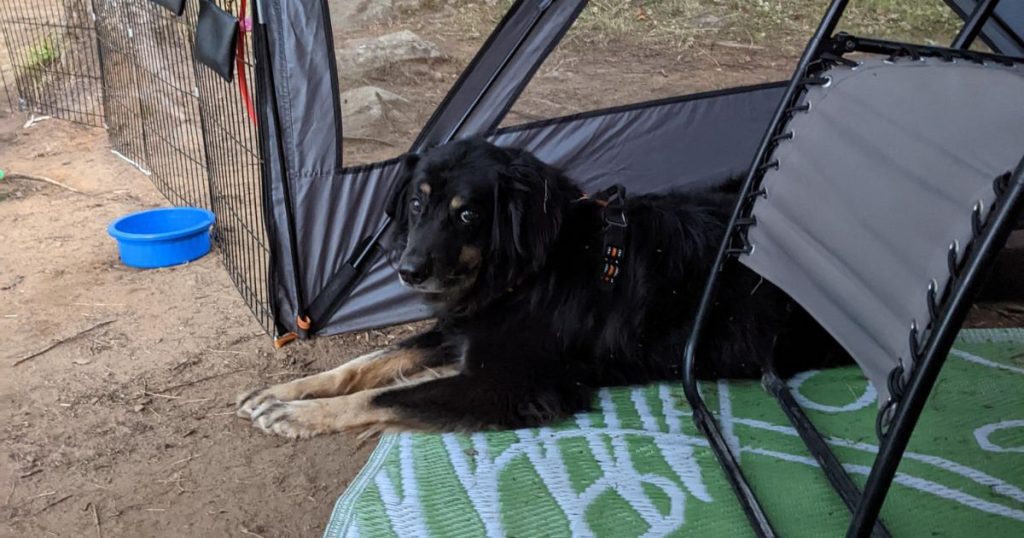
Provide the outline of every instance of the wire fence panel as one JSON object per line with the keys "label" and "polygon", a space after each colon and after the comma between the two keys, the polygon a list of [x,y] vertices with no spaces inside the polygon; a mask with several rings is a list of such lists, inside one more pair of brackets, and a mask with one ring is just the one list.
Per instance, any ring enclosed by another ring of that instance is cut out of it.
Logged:
{"label": "wire fence panel", "polygon": [[13,81],[13,70],[9,61],[10,55],[7,49],[3,33],[0,33],[0,111],[5,114],[13,111],[17,109],[18,99],[18,93]]}
{"label": "wire fence panel", "polygon": [[103,126],[102,86],[93,10],[89,0],[2,0],[0,4],[0,32],[13,69],[13,76],[21,107],[34,112],[89,125]]}
{"label": "wire fence panel", "polygon": [[193,30],[185,19],[178,18],[147,0],[94,0],[97,13],[97,28],[101,52],[108,127],[112,144],[117,151],[147,172],[159,190],[174,204],[201,207],[211,207],[206,159],[192,52]]}
{"label": "wire fence panel", "polygon": [[[196,62],[200,104],[204,126],[213,208],[218,217],[218,227],[225,265],[243,298],[266,329],[272,332],[273,318],[271,313],[268,281],[270,252],[263,213],[264,203],[262,189],[262,160],[259,152],[258,135],[255,119],[249,117],[246,103],[240,91],[240,80],[242,76],[251,95],[255,85],[252,33],[244,30],[250,26],[243,21],[239,37],[244,46],[243,70],[235,73],[235,83],[227,83],[212,71]],[[228,12],[238,13],[238,2],[229,0],[217,3]],[[190,18],[195,16],[190,6]]]}
{"label": "wire fence panel", "polygon": [[113,0],[94,0],[97,18],[96,25],[101,61],[100,69],[103,82],[105,119],[109,138],[114,151],[143,169],[147,160],[144,127],[141,121],[141,99],[131,40],[131,27],[128,22],[127,6],[124,2]]}
{"label": "wire fence panel", "polygon": [[0,111],[6,112],[15,111],[17,99],[17,91],[13,86],[13,82],[9,82],[10,73],[0,64],[0,89],[3,89],[0,93]]}
{"label": "wire fence panel", "polygon": [[211,207],[205,150],[192,52],[195,26],[186,19],[177,17],[147,0],[119,0],[124,7],[133,57],[133,70],[137,79],[139,105],[146,155],[145,162],[157,187],[173,204]]}
{"label": "wire fence panel", "polygon": [[[10,101],[62,118],[107,127],[112,149],[146,173],[172,204],[211,208],[217,216],[215,238],[227,270],[247,305],[269,333],[273,326],[268,283],[270,253],[263,213],[261,161],[256,125],[239,90],[238,78],[243,76],[248,88],[254,88],[251,32],[239,32],[245,44],[244,68],[229,84],[194,59],[193,48],[199,3],[189,2],[181,18],[147,0],[0,0],[0,32],[11,56],[15,80]],[[220,0],[216,3],[229,12],[238,13],[237,1]]]}

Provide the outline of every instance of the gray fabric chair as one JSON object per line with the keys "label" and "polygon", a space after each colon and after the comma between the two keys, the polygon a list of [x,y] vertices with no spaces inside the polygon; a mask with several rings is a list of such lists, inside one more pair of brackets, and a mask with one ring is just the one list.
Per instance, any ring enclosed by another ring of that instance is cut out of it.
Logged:
{"label": "gray fabric chair", "polygon": [[[784,290],[830,332],[854,358],[880,394],[878,428],[881,445],[863,496],[774,372],[765,373],[765,387],[774,394],[854,516],[849,535],[889,535],[876,518],[927,396],[984,274],[1015,223],[1024,186],[1024,63],[1018,59],[857,38],[843,34],[829,37],[846,2],[836,1],[804,56],[750,172],[719,258],[719,264],[741,262]],[[718,270],[712,272],[687,352],[687,391],[698,425],[706,432],[753,524],[762,537],[775,533],[701,399],[692,374],[704,320],[713,302]]]}

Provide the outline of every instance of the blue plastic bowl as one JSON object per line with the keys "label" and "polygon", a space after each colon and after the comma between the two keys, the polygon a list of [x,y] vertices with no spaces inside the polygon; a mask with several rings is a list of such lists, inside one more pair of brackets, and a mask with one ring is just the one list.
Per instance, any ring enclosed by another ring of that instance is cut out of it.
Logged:
{"label": "blue plastic bowl", "polygon": [[177,265],[197,259],[208,253],[211,247],[209,230],[215,221],[215,215],[208,210],[189,207],[173,207],[147,210],[123,216],[112,222],[108,228],[108,233],[118,241],[120,258],[125,265],[140,268],[155,268]]}

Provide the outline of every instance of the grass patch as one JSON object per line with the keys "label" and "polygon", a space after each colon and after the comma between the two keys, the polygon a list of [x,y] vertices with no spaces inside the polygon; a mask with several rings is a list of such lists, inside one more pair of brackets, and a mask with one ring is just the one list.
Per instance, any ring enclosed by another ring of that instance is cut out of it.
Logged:
{"label": "grass patch", "polygon": [[23,65],[15,67],[15,77],[19,87],[25,92],[26,96],[38,96],[47,87],[47,82],[50,77],[50,69],[61,60],[61,50],[58,36],[50,33],[36,39],[24,50]]}
{"label": "grass patch", "polygon": [[949,46],[964,22],[941,0],[855,0],[849,13],[839,28],[853,34],[932,45]]}
{"label": "grass patch", "polygon": [[30,69],[43,69],[53,64],[59,59],[60,55],[53,36],[47,35],[39,40],[36,44],[30,46],[27,52],[26,67]]}
{"label": "grass patch", "polygon": [[[682,50],[707,48],[717,42],[729,42],[767,48],[793,55],[803,49],[829,4],[828,0],[591,0],[567,36],[570,44],[601,44],[624,41],[670,46]],[[928,44],[948,45],[962,24],[958,16],[941,0],[852,0],[839,29],[858,35]],[[474,32],[487,33],[512,4],[512,0],[501,0],[493,6],[466,4],[459,7],[461,17]]]}

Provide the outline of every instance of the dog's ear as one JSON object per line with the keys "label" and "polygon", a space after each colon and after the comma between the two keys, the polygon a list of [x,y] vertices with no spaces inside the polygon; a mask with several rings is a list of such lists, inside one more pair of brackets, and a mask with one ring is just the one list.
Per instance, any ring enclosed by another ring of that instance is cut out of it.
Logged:
{"label": "dog's ear", "polygon": [[413,153],[408,153],[402,159],[402,164],[398,176],[390,187],[385,208],[386,215],[393,220],[393,228],[404,232],[407,228],[409,215],[408,210],[410,185],[413,177],[416,165],[420,159],[420,155]]}
{"label": "dog's ear", "polygon": [[559,171],[544,163],[528,152],[516,149],[506,149],[512,159],[502,172],[502,177],[496,186],[494,220],[492,231],[492,246],[499,261],[498,266],[503,265],[513,272],[533,272],[544,264],[560,230],[564,211],[565,195],[559,184],[561,175]]}
{"label": "dog's ear", "polygon": [[410,184],[412,180],[415,168],[420,158],[419,154],[409,153],[403,157],[401,169],[397,178],[390,187],[385,208],[386,215],[392,219],[386,247],[389,252],[389,259],[401,254],[405,247],[409,216],[408,212]]}
{"label": "dog's ear", "polygon": [[390,187],[387,199],[387,203],[385,209],[386,214],[395,221],[400,221],[408,217],[406,209],[408,193],[408,187],[412,179],[416,164],[419,162],[420,156],[415,153],[408,153],[402,159],[402,163],[401,170],[397,178]]}

